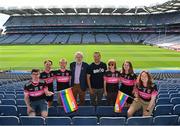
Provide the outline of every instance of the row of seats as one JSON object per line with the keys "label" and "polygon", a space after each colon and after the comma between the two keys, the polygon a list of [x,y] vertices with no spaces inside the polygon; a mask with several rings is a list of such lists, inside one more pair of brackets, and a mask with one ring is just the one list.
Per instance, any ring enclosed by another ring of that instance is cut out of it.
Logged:
{"label": "row of seats", "polygon": [[63,33],[55,34],[52,33],[48,34],[29,34],[30,32],[27,34],[15,34],[5,35],[2,37],[0,37],[0,44],[79,44],[84,43],[82,44],[95,43],[126,43],[124,42],[131,43],[136,43],[141,42],[141,40],[145,39],[147,35],[145,34],[130,33],[128,34],[109,33],[105,34],[101,33],[92,34],[90,33],[86,33],[62,34]]}
{"label": "row of seats", "polygon": [[167,97],[163,98],[158,98],[156,102],[156,105],[165,104],[171,104],[175,105],[180,104],[180,97],[176,97],[169,99],[171,98],[165,98]]}
{"label": "row of seats", "polygon": [[[25,105],[24,99],[24,95],[19,95],[15,96],[18,98],[14,99],[10,99],[6,98],[2,95],[0,93],[0,104],[5,105],[18,105],[16,106],[21,105]],[[167,97],[165,96],[167,95],[161,95],[163,96],[159,96],[159,97],[156,101],[156,105],[167,104],[171,104],[175,105],[180,104],[180,97],[176,95],[176,97],[171,98],[171,99]],[[85,104],[83,105],[91,105],[91,103],[90,99],[86,98],[85,100]],[[108,105],[106,99],[104,99],[101,101],[101,105],[105,105],[104,106]],[[58,105],[57,100],[57,96],[55,99],[54,97],[53,106],[57,106]],[[7,95],[10,96],[12,95]]]}
{"label": "row of seats", "polygon": [[180,21],[180,13],[176,12],[174,13],[159,14],[147,15],[102,15],[57,15],[43,15],[37,16],[39,15],[33,16],[11,16],[4,25],[9,27],[16,26],[43,26],[48,25],[46,26],[64,25],[122,25],[130,25],[134,26],[143,25],[155,25],[160,24],[162,25],[168,23],[168,24],[179,23]]}
{"label": "row of seats", "polygon": [[[98,107],[90,106],[79,106],[77,111],[76,111],[72,113],[65,113],[63,107],[61,106],[57,107],[50,107],[48,111],[49,112],[49,116],[96,116],[100,117],[105,116],[115,116],[113,117],[121,116],[125,117],[127,116],[127,112],[128,108],[125,107],[123,108],[121,113],[115,113],[114,110],[114,106],[96,106]],[[17,106],[17,107],[13,105],[0,105],[0,115],[9,116],[13,115],[16,116],[23,116],[27,115],[27,107],[25,106]],[[153,115],[153,116],[166,115],[170,115],[175,114],[180,115],[180,104],[178,104],[174,106],[171,104],[165,104],[163,105],[157,105],[154,110]],[[135,116],[138,116],[142,115],[142,110],[141,110],[137,112],[136,111]]]}
{"label": "row of seats", "polygon": [[[0,38],[0,44],[84,44],[93,43],[91,44],[98,43],[120,43],[139,43],[143,42],[146,44],[159,44],[161,41],[159,43],[153,43],[154,41],[158,42],[157,41],[158,40],[151,41],[151,39],[147,39],[151,36],[153,36],[153,39],[158,39],[160,35],[156,34],[155,35],[151,33],[147,34],[141,33],[119,33],[121,34],[114,32],[114,33],[109,31],[109,33],[100,33],[92,34],[92,30],[91,33],[76,33],[78,32],[72,34],[70,33],[60,33],[63,31],[58,31],[60,32],[59,34],[49,33],[45,34],[41,32],[43,31],[37,31],[40,33],[30,34],[32,33],[30,29],[29,32],[26,34],[8,34],[1,37]],[[169,41],[172,39],[167,39],[166,42],[167,43],[179,43],[180,37],[177,35],[175,34],[170,36],[172,38],[176,37],[178,39],[175,41]],[[19,31],[18,33],[25,33],[20,31]],[[172,75],[167,75],[170,76]]]}
{"label": "row of seats", "polygon": [[158,116],[154,117],[154,118],[150,116],[148,117],[132,117],[127,119],[124,117],[102,117],[98,119],[98,118],[93,116],[81,117],[79,116],[71,118],[69,117],[48,117],[44,119],[45,118],[39,117],[32,117],[22,116],[18,118],[19,117],[13,116],[0,116],[0,125],[176,125],[180,124],[180,121],[177,120],[180,119],[178,115],[164,115],[162,116]]}

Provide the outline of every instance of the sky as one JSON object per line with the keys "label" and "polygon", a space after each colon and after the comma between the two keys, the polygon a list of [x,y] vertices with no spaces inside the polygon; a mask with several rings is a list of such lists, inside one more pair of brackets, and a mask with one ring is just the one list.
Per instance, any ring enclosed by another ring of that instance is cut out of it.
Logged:
{"label": "sky", "polygon": [[[161,4],[169,0],[0,0],[0,7],[6,8],[7,9],[12,7],[21,8],[30,7],[34,8],[39,7],[124,7],[131,8],[145,6],[152,6],[157,4]],[[2,26],[8,18],[9,17],[8,15],[0,14],[0,28],[2,28]]]}

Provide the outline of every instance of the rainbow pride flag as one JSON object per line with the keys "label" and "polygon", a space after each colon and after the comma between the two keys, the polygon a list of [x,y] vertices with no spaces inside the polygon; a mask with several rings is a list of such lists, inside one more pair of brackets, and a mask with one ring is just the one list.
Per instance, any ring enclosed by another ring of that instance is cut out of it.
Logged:
{"label": "rainbow pride flag", "polygon": [[67,113],[75,111],[79,108],[78,107],[72,92],[72,89],[70,88],[63,90],[59,92],[60,97],[63,105],[64,111]]}
{"label": "rainbow pride flag", "polygon": [[118,91],[118,93],[115,104],[114,109],[114,111],[118,113],[122,111],[122,107],[123,108],[128,97],[128,95],[120,91]]}

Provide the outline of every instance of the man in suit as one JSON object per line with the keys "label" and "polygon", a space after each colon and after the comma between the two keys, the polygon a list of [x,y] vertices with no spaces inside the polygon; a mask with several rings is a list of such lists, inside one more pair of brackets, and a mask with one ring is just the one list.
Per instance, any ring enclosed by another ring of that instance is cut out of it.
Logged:
{"label": "man in suit", "polygon": [[83,62],[83,53],[81,52],[76,52],[75,55],[75,62],[73,62],[70,64],[71,76],[72,74],[71,81],[71,85],[73,90],[73,94],[77,102],[77,97],[79,94],[79,105],[83,105],[85,101],[85,93],[87,86],[87,77],[86,79],[87,74],[87,70],[89,65],[87,63]]}

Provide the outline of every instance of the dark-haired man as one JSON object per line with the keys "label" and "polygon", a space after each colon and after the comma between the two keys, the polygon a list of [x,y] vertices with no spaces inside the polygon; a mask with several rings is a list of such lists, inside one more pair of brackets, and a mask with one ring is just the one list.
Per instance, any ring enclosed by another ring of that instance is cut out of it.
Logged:
{"label": "dark-haired man", "polygon": [[107,69],[107,65],[105,63],[101,62],[101,56],[100,52],[94,52],[94,62],[89,65],[87,77],[87,82],[89,87],[91,102],[92,105],[97,106],[95,105],[100,105],[103,95],[104,79],[104,74]]}
{"label": "dark-haired man", "polygon": [[55,93],[48,91],[48,88],[44,80],[40,80],[40,70],[38,69],[32,69],[31,74],[32,80],[30,80],[26,85],[25,83],[24,90],[24,98],[27,108],[27,112],[29,116],[36,116],[39,111],[41,115],[44,118],[48,116],[48,107],[47,103],[45,99],[45,96],[51,96]]}
{"label": "dark-haired man", "polygon": [[[52,69],[51,71],[53,62],[50,60],[45,60],[44,62],[45,70],[44,71],[40,73],[40,79],[43,79],[46,83],[49,91],[54,92],[53,85],[53,83],[54,77]],[[53,102],[54,95],[50,96],[46,96],[46,99],[48,103],[49,108],[52,104]]]}

